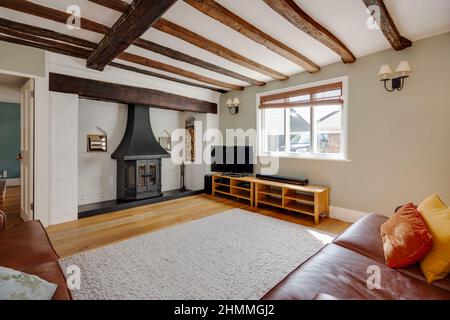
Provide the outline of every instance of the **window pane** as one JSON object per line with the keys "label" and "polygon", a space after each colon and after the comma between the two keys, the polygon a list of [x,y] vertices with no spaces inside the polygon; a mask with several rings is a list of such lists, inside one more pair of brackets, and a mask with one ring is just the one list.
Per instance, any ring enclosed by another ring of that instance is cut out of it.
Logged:
{"label": "window pane", "polygon": [[266,146],[266,152],[285,152],[285,109],[265,109],[263,113],[265,127],[264,134]]}
{"label": "window pane", "polygon": [[311,137],[310,133],[311,129],[311,108],[307,107],[302,107],[300,108],[293,108],[289,109],[290,113],[290,152],[299,153],[311,153]]}
{"label": "window pane", "polygon": [[342,106],[338,105],[326,105],[324,106],[318,106],[314,107],[315,130],[316,146],[317,153],[326,154],[336,154],[342,152],[341,140],[342,130]]}

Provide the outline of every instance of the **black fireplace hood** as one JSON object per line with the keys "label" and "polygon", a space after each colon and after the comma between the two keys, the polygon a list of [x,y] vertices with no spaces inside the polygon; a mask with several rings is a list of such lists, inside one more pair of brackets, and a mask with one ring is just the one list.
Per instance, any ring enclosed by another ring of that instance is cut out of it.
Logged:
{"label": "black fireplace hood", "polygon": [[111,157],[112,159],[121,160],[131,160],[148,159],[167,158],[171,155],[159,144],[152,131],[148,106],[130,104],[128,107],[128,119],[125,134],[120,144]]}

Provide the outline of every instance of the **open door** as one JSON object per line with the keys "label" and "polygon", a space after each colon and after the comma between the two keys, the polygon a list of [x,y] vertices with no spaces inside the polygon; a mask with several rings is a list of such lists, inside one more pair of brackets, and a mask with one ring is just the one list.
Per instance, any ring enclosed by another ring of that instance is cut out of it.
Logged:
{"label": "open door", "polygon": [[18,157],[21,163],[20,167],[21,171],[21,217],[24,221],[33,220],[34,218],[34,80],[30,79],[21,89],[21,152]]}

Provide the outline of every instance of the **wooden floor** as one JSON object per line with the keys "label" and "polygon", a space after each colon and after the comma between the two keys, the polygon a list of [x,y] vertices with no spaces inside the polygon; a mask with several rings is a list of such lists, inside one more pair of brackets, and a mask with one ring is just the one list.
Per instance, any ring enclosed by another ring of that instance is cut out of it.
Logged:
{"label": "wooden floor", "polygon": [[7,221],[6,228],[10,228],[17,224],[22,222],[20,215],[20,187],[8,187],[6,191],[5,206],[5,212],[7,217]]}
{"label": "wooden floor", "polygon": [[336,235],[341,233],[351,224],[332,219],[325,219],[319,225],[315,225],[311,217],[295,214],[287,214],[283,211],[278,211],[252,208],[243,203],[202,194],[186,198],[141,207],[83,219],[76,221],[49,227],[48,233],[52,243],[60,256],[65,257],[95,248],[100,247],[170,226],[191,221],[222,212],[237,207],[276,218],[307,226]]}

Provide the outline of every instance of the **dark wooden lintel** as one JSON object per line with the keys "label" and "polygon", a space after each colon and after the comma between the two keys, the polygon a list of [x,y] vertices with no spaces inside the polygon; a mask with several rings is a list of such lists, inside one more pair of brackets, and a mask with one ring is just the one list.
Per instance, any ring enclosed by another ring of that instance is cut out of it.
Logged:
{"label": "dark wooden lintel", "polygon": [[100,100],[128,104],[138,104],[147,105],[156,108],[180,111],[187,111],[201,113],[212,113],[217,114],[217,104],[210,102],[187,97],[152,89],[136,87],[70,76],[54,73],[49,73],[49,91],[74,94],[84,97]]}

